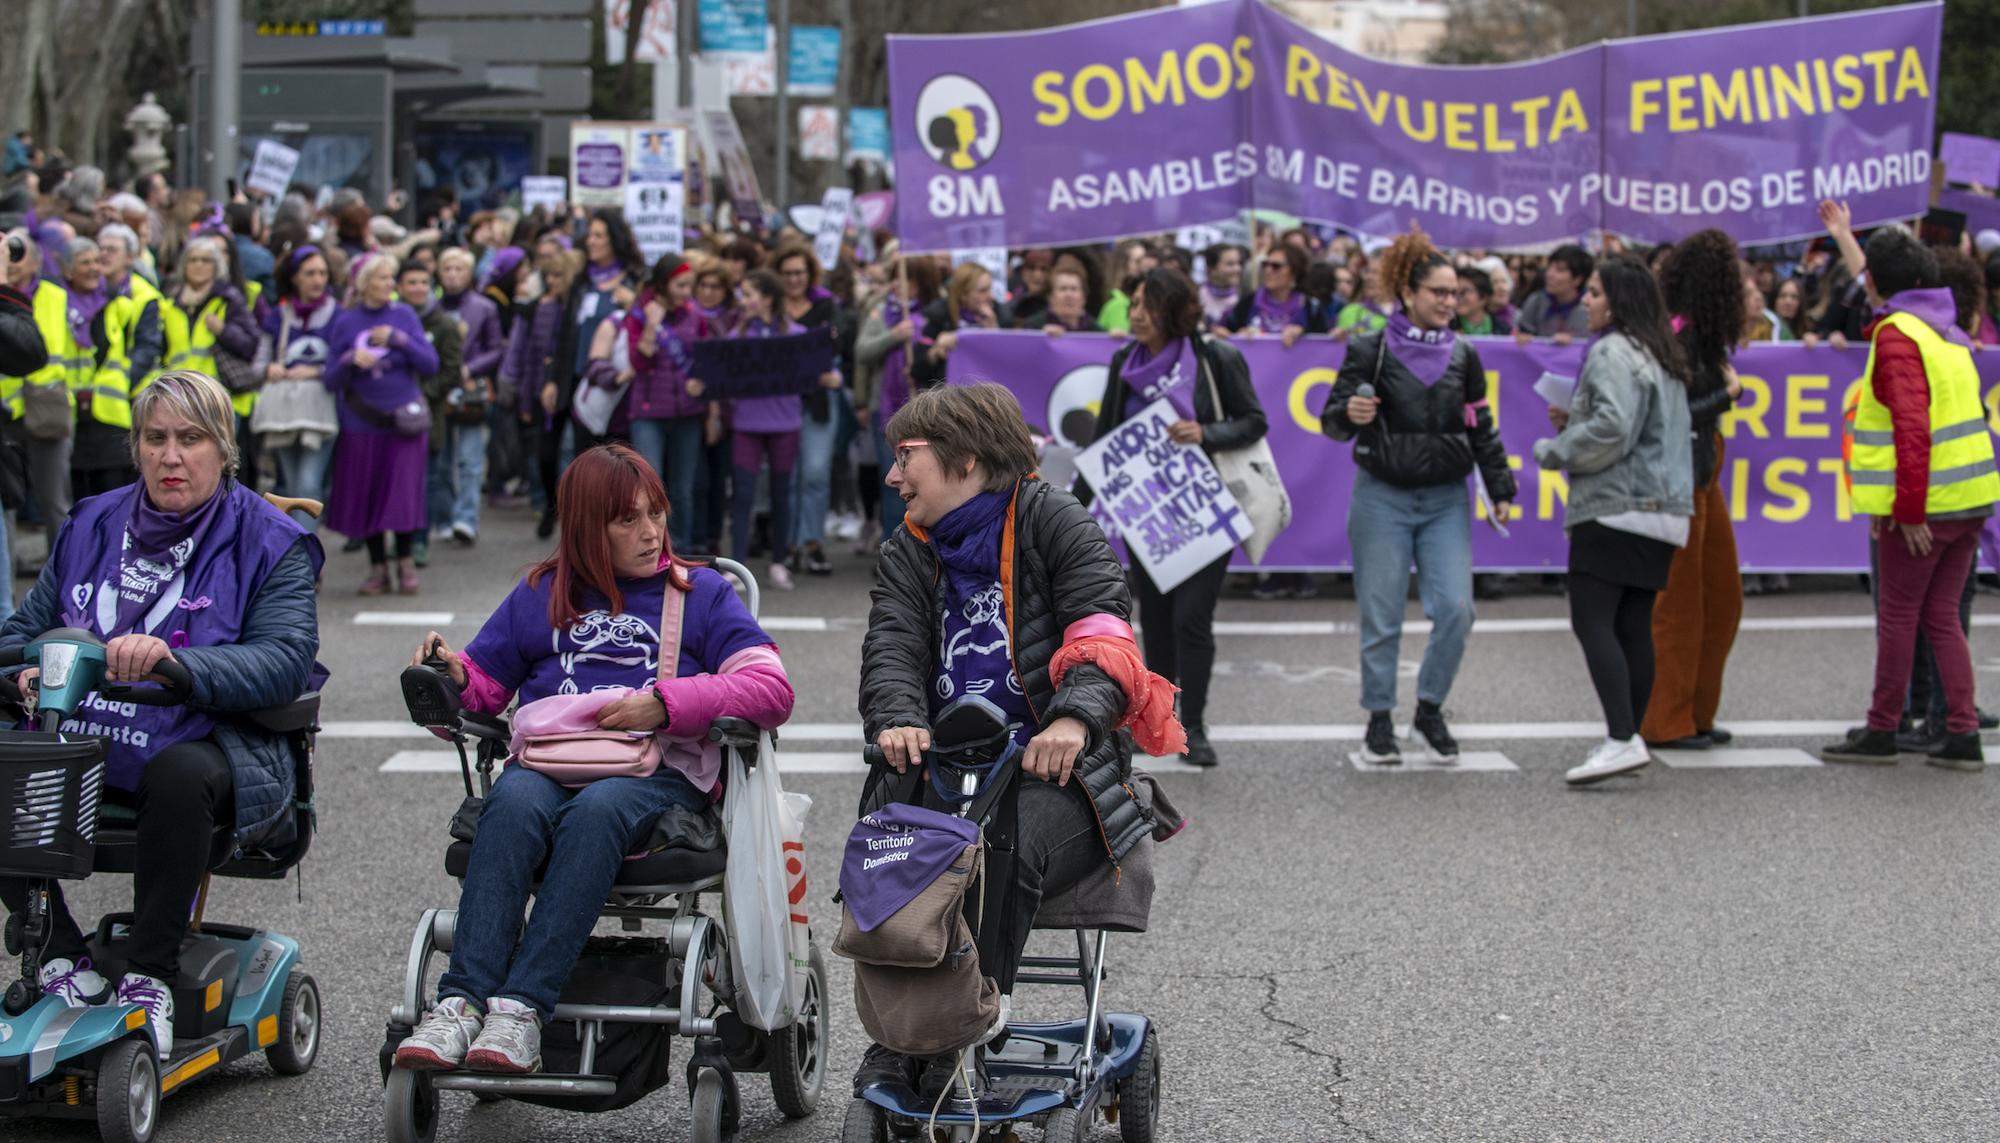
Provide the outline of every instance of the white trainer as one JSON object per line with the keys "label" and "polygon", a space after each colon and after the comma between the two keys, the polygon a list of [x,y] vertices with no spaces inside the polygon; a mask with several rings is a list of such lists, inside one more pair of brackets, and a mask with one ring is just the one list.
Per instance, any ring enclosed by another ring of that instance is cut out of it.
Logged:
{"label": "white trainer", "polygon": [[150,976],[128,973],[117,984],[114,1002],[120,1006],[138,1006],[146,1012],[148,1031],[154,1040],[158,1057],[164,1061],[170,1056],[173,1043],[174,999],[171,990],[165,982]]}
{"label": "white trainer", "polygon": [[1628,740],[1606,739],[1594,749],[1584,763],[1567,771],[1564,779],[1571,786],[1587,785],[1618,775],[1634,772],[1648,765],[1651,760],[1643,739],[1637,734]]}
{"label": "white trainer", "polygon": [[95,970],[89,957],[75,961],[65,958],[50,959],[41,967],[40,983],[43,994],[60,998],[67,1007],[87,1007],[103,1002],[110,994],[111,986],[107,979]]}
{"label": "white trainer", "polygon": [[534,1009],[518,1001],[504,998],[495,998],[488,1001],[485,1023],[466,1055],[465,1066],[474,1071],[510,1073],[531,1073],[540,1071],[542,1066],[540,1016]]}
{"label": "white trainer", "polygon": [[462,1064],[473,1040],[480,1034],[483,1024],[482,1013],[462,996],[450,996],[439,1002],[396,1050],[394,1060],[395,1067],[416,1071],[439,1071],[456,1069]]}

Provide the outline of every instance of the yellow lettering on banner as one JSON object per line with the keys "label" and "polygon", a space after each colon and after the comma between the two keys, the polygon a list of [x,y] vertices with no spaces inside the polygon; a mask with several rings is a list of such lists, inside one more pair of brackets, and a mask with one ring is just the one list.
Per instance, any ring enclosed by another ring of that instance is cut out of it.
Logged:
{"label": "yellow lettering on banner", "polygon": [[1691,75],[1681,75],[1668,78],[1667,85],[1668,130],[1676,134],[1697,130],[1700,121],[1693,116],[1695,102],[1694,97],[1695,77]]}
{"label": "yellow lettering on banner", "polygon": [[1860,65],[1859,57],[1851,54],[1842,54],[1835,58],[1833,66],[1835,82],[1841,88],[1841,94],[1836,101],[1836,106],[1843,110],[1852,110],[1858,108],[1865,97],[1865,88],[1857,71]]}
{"label": "yellow lettering on banner", "polygon": [[1162,53],[1156,70],[1149,73],[1137,57],[1129,58],[1125,61],[1126,83],[1131,99],[1131,113],[1138,114],[1145,110],[1149,97],[1154,104],[1181,106],[1185,105],[1186,95],[1182,82],[1178,53],[1171,49]]}
{"label": "yellow lettering on banner", "polygon": [[1713,128],[1717,122],[1751,122],[1751,101],[1744,71],[1739,68],[1730,71],[1727,89],[1718,84],[1713,74],[1705,73],[1701,76],[1703,115],[1702,123],[1705,128]]}
{"label": "yellow lettering on banner", "polygon": [[[1118,74],[1104,64],[1090,64],[1079,70],[1072,84],[1072,100],[1078,112],[1088,119],[1103,121],[1119,112],[1123,99],[1123,88]],[[1092,80],[1102,81],[1107,97],[1104,103],[1094,103],[1089,99]]]}
{"label": "yellow lettering on banner", "polygon": [[1548,137],[1550,142],[1554,142],[1566,133],[1580,133],[1588,131],[1588,122],[1578,92],[1573,89],[1565,89],[1558,97],[1555,116]]}
{"label": "yellow lettering on banner", "polygon": [[[1188,88],[1200,99],[1213,100],[1225,95],[1229,89],[1231,72],[1228,58],[1219,44],[1205,43],[1197,46],[1189,52],[1186,63]],[[1213,64],[1214,76],[1212,80],[1204,73],[1204,64]]]}
{"label": "yellow lettering on banner", "polygon": [[1478,144],[1472,137],[1474,115],[1477,109],[1475,104],[1447,102],[1444,106],[1444,122],[1445,144],[1448,149],[1473,152],[1478,151]]}
{"label": "yellow lettering on banner", "polygon": [[1500,372],[1496,369],[1489,369],[1484,371],[1486,376],[1486,391],[1489,402],[1489,409],[1494,429],[1498,431],[1501,424],[1501,391]]}
{"label": "yellow lettering on banner", "polygon": [[1820,106],[1824,110],[1830,111],[1834,107],[1830,86],[1827,59],[1817,58],[1812,61],[1815,84]]}
{"label": "yellow lettering on banner", "polygon": [[2000,384],[1987,391],[1983,402],[1988,414],[1987,420],[1990,428],[2000,434]]}
{"label": "yellow lettering on banner", "polygon": [[1820,457],[1816,463],[1817,470],[1823,474],[1830,476],[1835,493],[1836,518],[1844,523],[1852,519],[1851,499],[1848,492],[1843,461],[1837,457]]}
{"label": "yellow lettering on banner", "polygon": [[1764,473],[1764,488],[1773,496],[1789,502],[1786,507],[1774,502],[1766,502],[1760,510],[1763,517],[1779,523],[1792,523],[1804,518],[1810,510],[1810,492],[1800,485],[1790,482],[1786,477],[1804,477],[1808,470],[1804,460],[1796,457],[1784,457],[1771,462]]}
{"label": "yellow lettering on banner", "polygon": [[1517,101],[1512,105],[1513,109],[1523,117],[1524,133],[1523,146],[1531,151],[1540,144],[1540,112],[1551,104],[1551,99],[1546,96],[1538,96]]}
{"label": "yellow lettering on banner", "polygon": [[1746,403],[1741,397],[1735,407],[1725,414],[1720,425],[1725,439],[1734,439],[1738,425],[1748,425],[1753,436],[1758,439],[1768,439],[1770,435],[1764,419],[1771,409],[1772,395],[1769,384],[1761,378],[1751,375],[1739,375],[1745,395],[1751,399]]}
{"label": "yellow lettering on banner", "polygon": [[1421,131],[1410,122],[1410,100],[1405,96],[1399,95],[1395,97],[1398,121],[1404,134],[1414,141],[1425,143],[1431,142],[1436,138],[1438,129],[1437,118],[1437,107],[1434,101],[1428,100],[1420,101],[1423,114],[1423,126]]}
{"label": "yellow lettering on banner", "polygon": [[[1288,98],[1303,98],[1310,102],[1319,102],[1317,91],[1317,79],[1321,69],[1321,63],[1308,48],[1293,43],[1288,50],[1286,64],[1285,93]],[[1325,69],[1330,74],[1339,74],[1329,66]]]}
{"label": "yellow lettering on banner", "polygon": [[1564,474],[1557,470],[1538,469],[1536,518],[1547,522],[1556,518],[1556,508],[1558,504],[1567,506],[1567,482]]}
{"label": "yellow lettering on banner", "polygon": [[1255,77],[1255,66],[1251,56],[1252,40],[1248,35],[1239,35],[1232,40],[1231,55],[1234,62],[1237,76],[1236,89],[1240,91],[1248,88]]}
{"label": "yellow lettering on banner", "polygon": [[1042,125],[1052,127],[1061,125],[1069,119],[1070,111],[1068,102],[1060,90],[1064,76],[1060,72],[1046,71],[1037,74],[1030,83],[1036,100],[1045,109],[1036,113],[1036,121]]}
{"label": "yellow lettering on banner", "polygon": [[1744,459],[1737,459],[1731,463],[1730,496],[1730,516],[1733,522],[1741,523],[1747,519],[1747,493],[1749,481],[1749,462]]}
{"label": "yellow lettering on banner", "polygon": [[1315,388],[1323,386],[1330,390],[1338,377],[1338,369],[1326,367],[1315,367],[1302,372],[1294,378],[1288,389],[1287,408],[1295,424],[1308,433],[1318,436],[1323,432],[1319,414],[1312,411],[1307,399],[1308,394]]}
{"label": "yellow lettering on banner", "polygon": [[1484,131],[1483,146],[1485,151],[1492,153],[1504,153],[1513,152],[1516,148],[1513,141],[1502,136],[1499,129],[1499,106],[1492,104],[1485,104],[1483,110]]}
{"label": "yellow lettering on banner", "polygon": [[1386,123],[1388,109],[1391,99],[1391,93],[1384,91],[1375,93],[1376,97],[1372,101],[1367,86],[1357,79],[1352,82],[1358,99],[1365,114],[1378,128]]}
{"label": "yellow lettering on banner", "polygon": [[1359,106],[1355,101],[1350,85],[1350,81],[1344,72],[1328,63],[1325,68],[1328,85],[1327,97],[1326,101],[1328,106],[1350,111],[1359,111]]}
{"label": "yellow lettering on banner", "polygon": [[1795,75],[1781,67],[1773,67],[1770,72],[1774,105],[1777,119],[1786,119],[1790,117],[1792,105],[1796,104],[1803,116],[1815,114],[1806,63],[1801,62]]}
{"label": "yellow lettering on banner", "polygon": [[1633,82],[1630,89],[1630,115],[1629,130],[1636,134],[1645,131],[1647,117],[1660,113],[1658,96],[1663,87],[1662,81],[1655,79],[1644,79]]}
{"label": "yellow lettering on banner", "polygon": [[1873,68],[1875,81],[1875,100],[1878,104],[1888,102],[1888,66],[1896,59],[1896,53],[1890,49],[1877,49],[1862,53],[1862,64]]}
{"label": "yellow lettering on banner", "polygon": [[1805,396],[1807,391],[1825,391],[1831,388],[1830,376],[1822,375],[1791,375],[1786,378],[1787,400],[1784,423],[1784,436],[1789,439],[1825,439],[1832,436],[1830,425],[1823,423],[1804,423],[1802,416],[1824,414],[1828,408],[1826,400]]}
{"label": "yellow lettering on banner", "polygon": [[1922,98],[1930,98],[1930,91],[1921,58],[1914,47],[1905,47],[1899,69],[1894,100],[1901,103],[1911,92]]}

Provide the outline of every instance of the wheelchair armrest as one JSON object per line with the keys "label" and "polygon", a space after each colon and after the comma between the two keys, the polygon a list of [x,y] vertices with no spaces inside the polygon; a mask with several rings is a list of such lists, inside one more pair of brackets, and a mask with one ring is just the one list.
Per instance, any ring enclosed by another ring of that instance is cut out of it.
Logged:
{"label": "wheelchair armrest", "polygon": [[511,723],[503,717],[461,710],[458,715],[460,726],[464,733],[475,737],[506,744],[511,742]]}
{"label": "wheelchair armrest", "polygon": [[[713,720],[708,731],[708,741],[728,747],[750,750],[756,749],[759,728],[749,720],[733,717],[723,717]],[[773,731],[774,742],[777,737]]]}
{"label": "wheelchair armrest", "polygon": [[320,693],[313,690],[282,706],[239,713],[238,717],[270,733],[284,734],[315,729],[320,705]]}
{"label": "wheelchair armrest", "polygon": [[455,731],[459,730],[462,708],[461,691],[443,671],[424,666],[410,666],[401,671],[400,686],[411,718],[417,725]]}

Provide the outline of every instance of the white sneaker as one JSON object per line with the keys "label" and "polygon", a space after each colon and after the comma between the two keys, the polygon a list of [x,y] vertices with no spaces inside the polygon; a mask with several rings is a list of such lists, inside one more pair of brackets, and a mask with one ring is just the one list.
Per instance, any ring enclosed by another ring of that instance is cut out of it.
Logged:
{"label": "white sneaker", "polygon": [[149,976],[128,973],[118,982],[113,1003],[122,1006],[137,1006],[145,1010],[147,1017],[147,1029],[154,1040],[158,1056],[163,1062],[170,1056],[173,1040],[174,1001],[171,990],[164,981]]}
{"label": "white sneaker", "polygon": [[832,533],[836,539],[843,542],[854,542],[862,535],[863,519],[857,514],[844,514],[837,517]]}
{"label": "white sneaker", "polygon": [[775,562],[768,567],[768,581],[771,587],[777,590],[788,591],[794,588],[793,578],[790,571],[783,563]]}
{"label": "white sneaker", "polygon": [[1629,740],[1607,739],[1594,749],[1584,763],[1567,771],[1564,780],[1572,786],[1588,785],[1621,774],[1633,772],[1648,765],[1651,760],[1644,742],[1640,736],[1635,735]]}
{"label": "white sneaker", "polygon": [[45,963],[40,972],[40,984],[44,995],[58,997],[68,1007],[87,1007],[103,1002],[111,992],[110,982],[93,968],[89,957],[74,962],[68,958],[55,958]]}
{"label": "white sneaker", "polygon": [[394,1066],[408,1070],[425,1071],[453,1070],[461,1065],[473,1041],[482,1032],[483,1018],[482,1013],[463,997],[451,996],[439,1002],[408,1037],[398,1046],[394,1056]]}
{"label": "white sneaker", "polygon": [[540,1015],[532,1008],[518,1001],[502,998],[488,1000],[485,1023],[465,1056],[465,1064],[469,1069],[483,1072],[530,1073],[542,1070]]}

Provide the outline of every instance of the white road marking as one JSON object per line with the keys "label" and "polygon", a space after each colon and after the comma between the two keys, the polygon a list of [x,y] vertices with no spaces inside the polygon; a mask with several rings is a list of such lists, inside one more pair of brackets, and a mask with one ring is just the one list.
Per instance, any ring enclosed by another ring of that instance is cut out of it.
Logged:
{"label": "white road marking", "polygon": [[345,721],[337,720],[322,722],[319,734],[320,738],[350,739],[388,739],[417,738],[437,740],[428,730],[405,719],[401,720],[363,720]]}
{"label": "white road marking", "polygon": [[451,751],[402,750],[391,754],[377,769],[382,773],[459,773],[460,765],[457,754]]}
{"label": "white road marking", "polygon": [[824,632],[830,629],[826,618],[817,616],[777,616],[767,615],[759,618],[759,623],[766,631],[809,632]]}
{"label": "white road marking", "polygon": [[[791,751],[780,749],[779,768],[784,772],[806,774],[862,773],[867,768],[858,751]],[[460,766],[456,752],[431,750],[402,750],[392,753],[378,768],[379,773],[460,773]],[[1138,763],[1151,772],[1165,774],[1206,774],[1208,770],[1187,764],[1177,756],[1141,759]]]}
{"label": "white road marking", "polygon": [[1655,759],[1674,769],[1770,768],[1775,767],[1820,767],[1824,765],[1821,760],[1803,750],[1790,748],[1720,748],[1708,750],[1662,750],[1653,752]]}
{"label": "white road marking", "polygon": [[1410,772],[1518,772],[1519,767],[1504,754],[1496,752],[1462,752],[1454,762],[1447,763],[1439,760],[1427,751],[1418,750],[1405,754],[1400,764],[1392,765],[1367,761],[1359,751],[1350,752],[1348,757],[1355,769],[1367,772],[1387,773]]}
{"label": "white road marking", "polygon": [[447,611],[383,611],[377,610],[356,612],[352,620],[353,625],[378,626],[397,626],[440,627],[449,625],[454,621],[455,613]]}
{"label": "white road marking", "polygon": [[[1356,620],[1216,620],[1212,628],[1218,636],[1271,636],[1316,637],[1359,633]],[[1873,614],[1849,614],[1745,617],[1739,626],[1743,632],[1782,632],[1871,630],[1877,625]],[[1542,634],[1570,632],[1568,616],[1534,616],[1509,618],[1481,618],[1474,624],[1474,634]],[[766,616],[759,620],[768,631],[821,633],[865,629],[867,617]],[[1410,619],[1403,626],[1404,633],[1423,634],[1433,629],[1430,620]],[[2000,627],[2000,615],[1975,615],[1972,622],[1975,627]],[[361,615],[399,615],[392,612],[365,612]]]}

